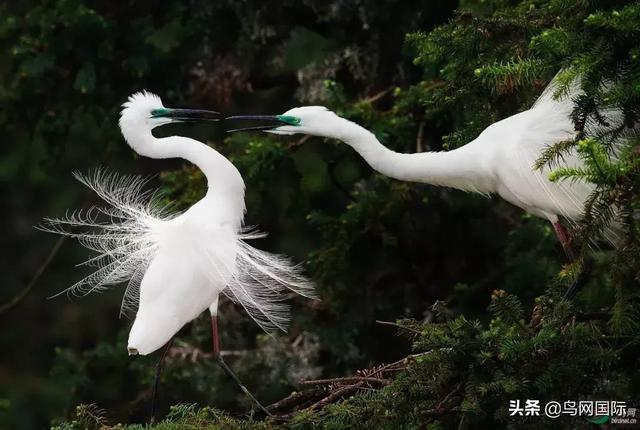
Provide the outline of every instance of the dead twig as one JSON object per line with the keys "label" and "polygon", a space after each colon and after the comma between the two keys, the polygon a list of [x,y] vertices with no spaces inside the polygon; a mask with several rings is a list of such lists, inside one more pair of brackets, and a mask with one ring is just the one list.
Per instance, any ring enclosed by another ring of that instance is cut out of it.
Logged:
{"label": "dead twig", "polygon": [[[394,376],[407,368],[410,363],[433,352],[434,350],[407,356],[398,361],[366,369],[358,370],[354,376],[301,381],[300,384],[306,386],[315,386],[311,389],[292,393],[285,398],[267,407],[268,412],[281,412],[273,419],[286,420],[293,418],[294,414],[303,410],[316,411],[330,404],[362,391],[374,391],[391,384]],[[460,400],[456,397],[463,385],[459,382],[437,405],[433,410],[426,411],[426,415],[438,416],[443,415],[456,406]],[[440,348],[441,352],[452,348]]]}
{"label": "dead twig", "polygon": [[[270,412],[281,412],[275,418],[281,420],[290,420],[296,412],[303,410],[315,411],[329,404],[361,391],[368,391],[377,390],[390,384],[396,374],[406,369],[411,362],[434,352],[429,351],[418,354],[413,354],[395,362],[357,371],[355,375],[343,377],[302,381],[300,384],[306,386],[315,386],[311,389],[292,393],[285,398],[267,407]],[[436,409],[441,409],[454,406],[448,404],[456,393],[460,390],[461,384],[444,398]],[[436,410],[429,412],[437,416]],[[441,348],[446,351],[451,348]]]}
{"label": "dead twig", "polygon": [[287,149],[290,150],[295,151],[299,147],[302,145],[312,137],[311,135],[304,135],[303,137],[298,140],[291,143],[287,146]]}
{"label": "dead twig", "polygon": [[403,330],[410,331],[417,334],[421,334],[421,332],[412,328],[403,326],[393,322],[378,320],[374,321],[378,324],[392,326]]}
{"label": "dead twig", "polygon": [[446,405],[446,404],[460,389],[462,385],[461,383],[458,383],[454,389],[448,394],[445,397],[441,402],[439,402],[435,409],[437,413],[437,411],[442,411]]}
{"label": "dead twig", "polygon": [[0,306],[0,314],[8,311],[18,305],[28,295],[60,249],[66,238],[66,236],[60,236],[43,262],[38,268],[30,281],[22,291],[7,302]]}
{"label": "dead twig", "polygon": [[391,87],[374,94],[374,95],[364,99],[362,101],[370,104],[375,102],[385,96],[390,92],[391,92],[392,88]]}
{"label": "dead twig", "polygon": [[315,388],[317,389],[298,392],[294,392],[285,398],[278,401],[266,407],[267,411],[273,412],[293,407],[297,407],[296,409],[307,407],[315,402],[326,393],[325,389]]}
{"label": "dead twig", "polygon": [[423,138],[425,123],[424,121],[421,121],[419,125],[418,131],[416,139],[416,152],[422,152],[424,151],[423,142]]}
{"label": "dead twig", "polygon": [[364,384],[364,382],[360,382],[353,385],[349,385],[338,389],[332,392],[327,396],[319,401],[315,403],[306,409],[313,410],[317,410],[345,396],[353,394],[359,390]]}
{"label": "dead twig", "polygon": [[391,381],[388,379],[379,378],[362,376],[353,376],[349,377],[343,377],[327,379],[313,380],[301,381],[300,384],[305,385],[313,385],[344,384],[361,382],[370,383],[374,383],[382,385],[388,385]]}
{"label": "dead twig", "polygon": [[[213,352],[206,352],[184,341],[180,341],[179,345],[173,346],[168,350],[167,357],[168,361],[170,362],[174,360],[187,361],[194,363],[215,358]],[[220,355],[224,357],[242,357],[252,352],[249,350],[221,350]]]}

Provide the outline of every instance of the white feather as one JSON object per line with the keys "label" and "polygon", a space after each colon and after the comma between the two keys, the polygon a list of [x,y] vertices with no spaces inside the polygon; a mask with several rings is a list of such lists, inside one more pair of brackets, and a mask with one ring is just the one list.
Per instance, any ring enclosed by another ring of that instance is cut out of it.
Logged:
{"label": "white feather", "polygon": [[83,295],[104,290],[116,284],[128,282],[121,306],[123,315],[136,311],[140,298],[140,285],[152,262],[159,252],[191,250],[188,256],[193,273],[200,271],[214,285],[222,285],[224,294],[242,306],[263,329],[268,330],[276,328],[285,330],[289,320],[288,306],[282,303],[288,290],[307,297],[314,297],[313,287],[301,274],[300,267],[292,264],[287,258],[261,251],[245,242],[265,236],[255,230],[216,224],[214,215],[208,225],[201,223],[202,203],[207,203],[206,197],[185,213],[171,212],[167,206],[162,204],[159,193],[143,190],[149,180],[134,176],[120,176],[99,169],[87,176],[75,174],[76,178],[97,193],[110,206],[104,207],[93,207],[85,211],[77,211],[64,218],[48,219],[41,229],[75,238],[97,255],[82,263],[98,267],[95,271],[59,294]]}

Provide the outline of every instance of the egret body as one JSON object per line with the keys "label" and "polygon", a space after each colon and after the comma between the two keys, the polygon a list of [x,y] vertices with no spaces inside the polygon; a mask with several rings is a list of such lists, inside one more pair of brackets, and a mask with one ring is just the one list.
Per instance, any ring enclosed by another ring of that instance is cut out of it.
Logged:
{"label": "egret body", "polygon": [[[289,290],[308,297],[313,297],[313,287],[287,259],[255,249],[244,241],[262,236],[243,227],[245,185],[239,172],[229,160],[212,148],[196,140],[180,136],[157,138],[151,133],[154,128],[168,123],[217,120],[219,115],[212,111],[165,108],[158,96],[145,92],[133,94],[123,106],[119,124],[125,140],[138,154],[152,158],[184,158],[202,170],[208,182],[207,194],[183,213],[172,213],[159,204],[159,200],[142,190],[145,181],[135,177],[120,177],[99,171],[91,177],[77,177],[95,191],[109,206],[75,214],[63,219],[49,219],[46,229],[79,238],[84,245],[99,252],[88,262],[99,266],[96,271],[67,290],[75,294],[86,294],[125,281],[129,282],[123,302],[123,311],[138,308],[128,341],[128,353],[146,355],[167,344],[182,327],[207,309],[211,312],[214,353],[227,371],[219,355],[217,327],[218,297],[223,294],[241,305],[263,329],[285,329],[288,321],[288,308],[282,301],[284,292]],[[74,232],[73,227],[86,227],[92,231]],[[98,221],[105,215],[109,218],[107,222]]]}

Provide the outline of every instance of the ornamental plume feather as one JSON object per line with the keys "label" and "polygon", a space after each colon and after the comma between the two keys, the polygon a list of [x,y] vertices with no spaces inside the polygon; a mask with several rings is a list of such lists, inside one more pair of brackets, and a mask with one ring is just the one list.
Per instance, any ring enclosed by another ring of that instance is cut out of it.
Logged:
{"label": "ornamental plume feather", "polygon": [[259,250],[249,245],[246,241],[265,237],[263,233],[241,226],[237,229],[226,226],[186,223],[183,219],[189,210],[183,213],[171,211],[169,206],[163,203],[160,193],[144,189],[149,180],[138,176],[122,176],[99,169],[87,175],[74,173],[75,178],[96,193],[107,205],[74,212],[62,218],[47,218],[40,229],[78,239],[81,244],[98,254],[80,264],[96,267],[95,271],[60,293],[78,296],[103,291],[117,284],[127,283],[121,307],[121,315],[135,314],[140,298],[140,287],[148,268],[161,250],[176,244],[176,240],[188,244],[194,272],[200,272],[214,284],[224,279],[226,285],[220,288],[222,293],[243,307],[266,332],[277,328],[285,331],[289,318],[289,308],[284,302],[287,290],[314,299],[313,285],[301,274],[300,266],[292,264],[288,258]]}

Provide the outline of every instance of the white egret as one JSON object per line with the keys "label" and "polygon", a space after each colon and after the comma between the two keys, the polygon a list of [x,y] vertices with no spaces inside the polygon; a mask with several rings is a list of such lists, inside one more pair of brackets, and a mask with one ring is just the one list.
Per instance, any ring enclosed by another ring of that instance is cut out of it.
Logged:
{"label": "white egret", "polygon": [[[158,96],[147,92],[132,94],[123,106],[119,123],[126,142],[140,155],[158,159],[179,157],[187,160],[200,168],[208,180],[208,190],[205,196],[183,213],[173,213],[161,205],[159,199],[142,188],[146,181],[137,177],[122,177],[98,171],[89,177],[75,176],[82,182],[97,193],[110,207],[77,212],[63,219],[48,219],[45,229],[77,238],[86,247],[99,253],[86,263],[99,266],[97,270],[68,289],[70,294],[85,294],[103,289],[128,280],[122,306],[123,312],[138,307],[128,341],[128,353],[146,355],[167,344],[180,329],[208,308],[211,315],[213,352],[221,366],[264,411],[224,362],[220,354],[217,324],[218,298],[221,293],[242,306],[264,330],[285,329],[288,321],[288,306],[282,303],[285,291],[290,290],[307,297],[313,297],[313,287],[301,274],[299,268],[283,257],[258,250],[247,244],[245,240],[263,237],[258,232],[243,227],[245,185],[239,172],[229,160],[212,148],[196,140],[179,136],[157,138],[151,133],[154,128],[168,123],[218,120],[219,114],[213,111],[165,108]],[[162,358],[157,368],[156,383],[162,364]],[[74,232],[75,226],[91,230]]]}
{"label": "white egret", "polygon": [[[380,173],[399,180],[425,183],[488,195],[496,193],[509,202],[534,215],[550,221],[569,259],[574,257],[569,234],[560,221],[561,217],[575,224],[584,215],[584,203],[595,188],[593,184],[577,181],[549,181],[549,166],[534,170],[534,165],[546,148],[553,144],[576,138],[576,132],[571,117],[574,98],[580,94],[577,83],[571,84],[565,96],[555,97],[556,83],[554,79],[531,108],[490,125],[476,139],[457,149],[445,152],[397,153],[382,145],[373,133],[321,106],[309,106],[293,108],[281,115],[251,115],[233,116],[225,119],[267,121],[269,125],[242,128],[229,131],[260,130],[275,134],[290,135],[299,133],[336,139],[348,144],[358,152],[370,166]],[[566,167],[578,167],[583,165],[577,153],[573,150],[564,154],[561,161]],[[620,111],[610,110],[606,118],[611,124],[620,123]],[[593,125],[587,133],[596,131]]]}

